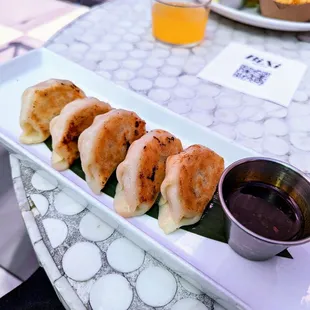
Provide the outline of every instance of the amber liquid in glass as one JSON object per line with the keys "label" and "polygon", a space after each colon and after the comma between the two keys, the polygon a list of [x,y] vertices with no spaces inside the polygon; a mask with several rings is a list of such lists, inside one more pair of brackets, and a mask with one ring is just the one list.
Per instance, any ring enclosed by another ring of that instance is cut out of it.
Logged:
{"label": "amber liquid in glass", "polygon": [[154,2],[152,9],[152,18],[153,36],[157,39],[163,42],[178,45],[189,45],[198,43],[202,41],[204,37],[205,29],[209,14],[209,10],[204,7],[198,7],[194,5],[190,6],[188,3],[176,2],[170,2],[166,3]]}

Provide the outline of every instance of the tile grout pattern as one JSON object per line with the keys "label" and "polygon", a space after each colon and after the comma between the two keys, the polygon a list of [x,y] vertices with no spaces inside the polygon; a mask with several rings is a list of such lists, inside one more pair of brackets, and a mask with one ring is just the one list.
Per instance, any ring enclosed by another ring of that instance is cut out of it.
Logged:
{"label": "tile grout pattern", "polygon": [[[67,189],[61,188],[54,179],[42,172],[35,171],[37,167],[28,161],[18,161],[22,157],[11,155],[11,161],[14,184],[21,183],[17,191],[19,197],[24,197],[19,201],[26,225],[40,261],[40,254],[44,245],[47,249],[43,261],[47,262],[47,254],[53,261],[54,268],[45,263],[45,268],[54,286],[60,278],[67,281],[78,297],[75,302],[80,305],[77,309],[99,309],[99,305],[107,307],[111,306],[111,295],[109,299],[104,293],[104,289],[100,287],[100,294],[92,293],[92,308],[88,298],[95,282],[103,276],[110,286],[120,285],[119,280],[126,280],[133,295],[129,308],[124,305],[117,305],[122,309],[139,309],[144,310],[158,309],[162,310],[177,309],[188,309],[193,306],[198,310],[219,310],[223,308],[206,295],[152,257],[126,239],[122,234],[107,225],[90,213],[84,201],[75,202]],[[100,250],[100,259],[101,265],[99,271],[91,271],[85,281],[76,281],[82,273],[88,272],[91,265],[95,261],[94,256],[84,257],[86,264],[73,267],[80,256],[89,251],[77,251],[70,256],[69,252],[74,250],[75,245],[85,246],[85,243],[93,245]],[[50,234],[45,225],[46,219],[53,219],[65,224],[68,229],[68,233],[64,238],[60,238],[60,244],[53,247],[51,242],[59,230],[51,226]],[[86,223],[81,231],[81,221],[86,215],[93,217],[96,222]],[[151,290],[159,290],[159,294],[154,301],[152,291],[143,288],[150,286],[150,276],[153,280]],[[70,288],[63,290],[60,298],[68,296]],[[67,255],[70,264],[64,264],[64,257]],[[116,240],[125,242],[122,246],[117,246]],[[143,258],[137,265],[138,256],[143,254]],[[122,251],[127,246],[130,250],[126,250],[126,256]],[[147,280],[142,277],[143,272],[147,272],[146,276]],[[119,302],[118,294],[116,295],[115,303]],[[138,281],[143,284],[137,289]],[[88,238],[83,237],[80,231]],[[106,275],[115,275],[110,278]],[[112,243],[115,250],[111,248]]]}

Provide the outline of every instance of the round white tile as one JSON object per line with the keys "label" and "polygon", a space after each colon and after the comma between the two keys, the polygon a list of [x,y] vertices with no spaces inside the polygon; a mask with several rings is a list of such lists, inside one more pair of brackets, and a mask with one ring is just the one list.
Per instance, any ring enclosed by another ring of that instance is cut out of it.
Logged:
{"label": "round white tile", "polygon": [[182,71],[181,69],[176,67],[170,66],[165,66],[161,68],[161,72],[165,75],[169,77],[175,77],[180,75]]}
{"label": "round white tile", "polygon": [[201,302],[197,300],[189,298],[184,298],[186,299],[182,299],[177,302],[172,306],[171,310],[208,310],[208,308]]}
{"label": "round white tile", "polygon": [[160,103],[164,103],[168,101],[170,98],[170,93],[167,91],[163,89],[153,89],[148,93],[148,97],[156,102]]}
{"label": "round white tile", "polygon": [[153,49],[152,52],[152,56],[154,56],[160,58],[165,58],[169,57],[170,53],[169,50],[158,48],[157,49]]}
{"label": "round white tile", "polygon": [[145,32],[146,31],[142,28],[136,27],[137,28],[132,28],[130,31],[135,34],[140,35],[144,34]]}
{"label": "round white tile", "polygon": [[145,50],[153,50],[154,44],[150,42],[145,41],[137,43],[137,47],[140,49]]}
{"label": "round white tile", "polygon": [[259,113],[256,113],[250,117],[248,119],[252,121],[261,121],[265,119],[266,117],[266,112],[263,110],[261,109],[257,112]]}
{"label": "round white tile", "polygon": [[112,60],[104,60],[99,63],[99,69],[109,71],[113,71],[119,68],[119,64],[116,61]]}
{"label": "round white tile", "polygon": [[192,50],[195,55],[201,56],[205,56],[207,54],[208,50],[205,48],[201,46],[197,46],[192,49]]}
{"label": "round white tile", "polygon": [[307,133],[296,133],[296,132],[290,134],[290,141],[295,148],[305,151],[310,151],[310,135]]}
{"label": "round white tile", "polygon": [[131,272],[138,269],[143,264],[144,258],[144,251],[127,239],[125,238],[119,238],[111,243],[106,253],[108,262],[112,268],[120,272]]}
{"label": "round white tile", "polygon": [[111,43],[115,43],[121,40],[121,37],[115,34],[107,34],[105,37],[105,41]]}
{"label": "round white tile", "polygon": [[308,100],[308,96],[306,92],[302,91],[299,91],[298,89],[294,95],[293,100],[300,102],[306,102]]}
{"label": "round white tile", "polygon": [[93,310],[126,310],[130,307],[133,297],[133,292],[131,287],[129,283],[123,276],[116,274],[109,274],[105,275],[95,282],[91,289],[90,294],[90,303]]}
{"label": "round white tile", "polygon": [[176,292],[177,287],[175,279],[173,275],[167,270],[163,268],[159,267],[149,267],[141,272],[137,279],[136,285],[136,289],[139,296],[142,301],[148,305],[154,307],[160,307],[165,305],[169,303],[173,298]]}
{"label": "round white tile", "polygon": [[142,78],[137,78],[135,79],[130,81],[130,85],[134,90],[139,91],[146,91],[152,88],[152,82],[150,80]]}
{"label": "round white tile", "polygon": [[42,221],[45,230],[50,242],[52,247],[56,248],[64,242],[66,238],[68,233],[68,229],[66,223],[61,220],[52,218],[47,218]]}
{"label": "round white tile", "polygon": [[158,77],[155,81],[155,85],[162,88],[170,88],[174,87],[177,83],[177,79],[172,77]]}
{"label": "round white tile", "polygon": [[190,112],[192,105],[191,101],[187,100],[188,101],[178,100],[174,100],[170,102],[169,101],[168,108],[171,110],[179,114],[185,114],[189,112]]}
{"label": "round white tile", "polygon": [[95,245],[89,242],[78,242],[71,247],[67,250],[63,257],[62,263],[64,271],[70,278],[76,281],[84,281],[88,280],[94,276],[98,272],[102,265],[100,252],[99,248]]}
{"label": "round white tile", "polygon": [[236,129],[244,136],[250,138],[258,138],[262,136],[263,134],[263,127],[261,124],[249,121],[247,122],[238,123]]}
{"label": "round white tile", "polygon": [[89,48],[89,46],[83,43],[74,43],[70,45],[70,51],[74,52],[78,52],[82,53],[86,52]]}
{"label": "round white tile", "polygon": [[204,111],[193,111],[188,114],[188,117],[195,122],[196,122],[204,126],[209,126],[213,124],[214,119],[213,115],[210,114]]}
{"label": "round white tile", "polygon": [[227,123],[230,124],[234,123],[238,121],[238,117],[236,113],[232,110],[221,109],[217,109],[214,115],[217,120],[223,123]]}
{"label": "round white tile", "polygon": [[147,59],[145,63],[149,66],[153,68],[159,68],[164,65],[164,59],[158,58],[153,58],[151,57]]}
{"label": "round white tile", "polygon": [[129,60],[124,60],[122,64],[123,64],[123,68],[124,67],[131,70],[136,70],[142,67],[143,65],[144,64],[140,61],[135,59],[127,59]]}
{"label": "round white tile", "polygon": [[66,194],[62,191],[55,195],[54,205],[57,211],[60,213],[67,215],[73,215],[77,214],[81,212],[85,209],[85,206],[79,203]]}
{"label": "round white tile", "polygon": [[92,45],[92,49],[95,50],[101,51],[102,52],[109,51],[111,50],[113,46],[109,43],[103,42],[99,43],[96,43]]}
{"label": "round white tile", "polygon": [[263,141],[263,149],[275,155],[279,155],[279,156],[287,154],[289,151],[289,147],[288,143],[284,140],[280,138],[272,136],[267,136],[269,137],[265,137]]}
{"label": "round white tile", "polygon": [[105,53],[107,59],[115,60],[118,61],[123,60],[127,58],[127,53],[124,51],[118,51],[114,50],[116,51],[109,51]]}
{"label": "round white tile", "polygon": [[114,72],[114,77],[118,80],[123,81],[127,81],[133,79],[135,77],[135,73],[132,71],[125,69],[120,69]]}
{"label": "round white tile", "polygon": [[302,103],[294,102],[292,103],[291,103],[288,109],[289,118],[290,117],[294,117],[305,116],[310,115],[310,105],[306,105]]}
{"label": "round white tile", "polygon": [[46,171],[42,170],[37,170],[33,175],[31,180],[32,186],[38,190],[46,191],[44,190],[52,190],[56,188],[58,184],[57,180],[48,174]]}
{"label": "round white tile", "polygon": [[243,94],[245,95],[242,96],[242,100],[246,105],[251,106],[256,106],[260,108],[264,102],[262,99],[258,98],[248,95]]}
{"label": "round white tile", "polygon": [[219,87],[212,85],[210,85],[203,83],[197,86],[198,92],[200,95],[204,95],[210,97],[215,97],[219,95],[221,90]]}
{"label": "round white tile", "polygon": [[248,120],[259,113],[260,109],[259,107],[251,106],[244,106],[239,109],[238,109],[237,113],[240,119],[243,120]]}
{"label": "round white tile", "polygon": [[192,87],[198,85],[200,82],[198,78],[194,76],[190,75],[184,75],[179,78],[179,82],[189,87]]}
{"label": "round white tile", "polygon": [[241,101],[239,96],[229,96],[223,95],[225,96],[221,96],[216,99],[218,103],[219,107],[224,108],[235,108],[240,106],[241,105]]}
{"label": "round white tile", "polygon": [[98,242],[99,241],[105,240],[111,236],[113,234],[114,230],[113,228],[104,222],[99,218],[93,214],[89,212],[82,218],[79,226],[79,230],[82,236],[86,239],[90,241]]}
{"label": "round white tile", "polygon": [[202,294],[202,292],[197,288],[190,283],[186,280],[184,278],[180,277],[179,279],[181,284],[183,287],[184,288],[191,293],[196,294]]}
{"label": "round white tile", "polygon": [[173,48],[171,52],[173,56],[174,55],[177,56],[186,57],[190,54],[190,50],[185,48],[180,48],[176,47],[174,48]]}
{"label": "round white tile", "polygon": [[210,97],[201,97],[203,98],[198,98],[194,100],[193,109],[195,111],[199,111],[203,110],[210,111],[215,109],[216,105],[216,103],[214,99]]}
{"label": "round white tile", "polygon": [[47,213],[48,209],[49,203],[45,196],[44,196],[40,194],[33,194],[29,196],[40,213],[42,217],[43,216]]}
{"label": "round white tile", "polygon": [[185,58],[177,56],[170,56],[166,61],[168,65],[174,66],[178,66],[180,67],[184,64],[185,60]]}
{"label": "round white tile", "polygon": [[190,75],[195,75],[202,70],[205,65],[206,62],[205,62],[204,58],[197,56],[191,56],[186,60],[185,64],[183,68],[184,72]]}
{"label": "round white tile", "polygon": [[190,88],[182,86],[181,86],[174,88],[174,93],[177,97],[187,99],[191,99],[195,97],[195,91],[194,91]]}
{"label": "round white tile", "polygon": [[294,131],[309,132],[310,130],[310,117],[308,114],[307,116],[293,117],[288,119],[288,123],[290,127],[290,130]]}
{"label": "round white tile", "polygon": [[277,118],[272,118],[267,120],[266,120],[264,124],[265,131],[268,135],[269,134],[280,136],[285,136],[288,132],[288,127],[285,121],[282,120]]}
{"label": "round white tile", "polygon": [[135,50],[129,53],[131,57],[135,58],[140,59],[146,58],[149,54],[149,53],[143,50]]}

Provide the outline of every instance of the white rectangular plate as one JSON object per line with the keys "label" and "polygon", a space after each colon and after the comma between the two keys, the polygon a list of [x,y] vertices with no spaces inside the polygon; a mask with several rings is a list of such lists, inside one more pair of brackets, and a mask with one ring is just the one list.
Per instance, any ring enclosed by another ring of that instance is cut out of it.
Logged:
{"label": "white rectangular plate", "polygon": [[39,49],[0,66],[0,141],[14,151],[24,155],[55,177],[62,185],[72,189],[81,197],[86,198],[92,211],[147,251],[193,283],[220,303],[230,309],[283,309],[293,310],[302,309],[301,300],[306,295],[310,280],[310,245],[305,245],[289,249],[294,259],[276,257],[266,262],[253,262],[245,260],[233,252],[227,244],[219,242],[182,230],[176,232],[168,236],[164,235],[159,228],[156,220],[146,215],[127,220],[117,215],[113,209],[113,199],[104,194],[97,196],[90,191],[85,182],[70,170],[60,173],[52,169],[50,165],[51,153],[44,144],[28,146],[19,143],[19,136],[21,132],[19,125],[19,116],[22,92],[29,86],[50,78],[58,78],[71,80],[85,91],[88,96],[94,96],[100,99],[109,101],[113,107],[119,107],[134,111],[147,122],[149,128],[161,128],[169,131],[181,139],[185,146],[196,143],[206,145],[224,157],[226,166],[239,159],[257,154],[238,145],[160,106],[139,95],[119,87],[97,75],[44,49]]}

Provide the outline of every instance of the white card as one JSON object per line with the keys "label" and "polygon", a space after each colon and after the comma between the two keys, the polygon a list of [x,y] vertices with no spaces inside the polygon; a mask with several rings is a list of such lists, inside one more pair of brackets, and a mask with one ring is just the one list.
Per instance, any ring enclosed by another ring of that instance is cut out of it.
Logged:
{"label": "white card", "polygon": [[269,53],[256,50],[248,46],[236,43],[231,43],[210,63],[197,75],[201,78],[220,85],[257,97],[271,101],[287,107],[291,101],[293,96],[299,85],[303,76],[306,72],[307,66],[303,63]]}

